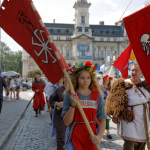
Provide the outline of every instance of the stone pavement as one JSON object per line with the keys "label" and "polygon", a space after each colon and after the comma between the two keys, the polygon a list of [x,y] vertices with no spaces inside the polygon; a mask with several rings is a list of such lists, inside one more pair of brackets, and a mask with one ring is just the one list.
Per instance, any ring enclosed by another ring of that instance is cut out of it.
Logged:
{"label": "stone pavement", "polygon": [[38,117],[35,117],[35,113],[32,108],[32,104],[30,104],[28,109],[27,109],[25,114],[24,116],[18,125],[18,126],[15,131],[12,135],[4,150],[56,150],[56,139],[51,137],[51,132],[50,119],[49,112],[48,114],[47,110],[41,112]]}
{"label": "stone pavement", "polygon": [[[51,135],[51,126],[49,125],[50,121],[50,117],[48,112],[47,111],[47,106],[45,111],[41,111],[43,112],[37,117],[35,117],[35,113],[32,108],[32,102],[27,109],[23,117],[20,121],[17,127],[3,150],[57,150],[55,138],[52,138]],[[102,147],[102,150],[122,150],[123,142],[123,140],[119,137],[117,135],[116,125],[111,121],[110,122],[110,132],[113,138],[112,140],[107,139],[107,135],[105,130],[105,132],[101,143]]]}
{"label": "stone pavement", "polygon": [[19,122],[19,121],[23,115],[26,109],[26,107],[29,102],[29,101],[33,95],[34,94],[30,92],[32,91],[25,91],[27,92],[22,92],[21,91],[20,96],[22,99],[16,102],[13,102],[4,100],[1,114],[0,115],[0,150],[2,149],[11,135],[15,129],[15,128]]}

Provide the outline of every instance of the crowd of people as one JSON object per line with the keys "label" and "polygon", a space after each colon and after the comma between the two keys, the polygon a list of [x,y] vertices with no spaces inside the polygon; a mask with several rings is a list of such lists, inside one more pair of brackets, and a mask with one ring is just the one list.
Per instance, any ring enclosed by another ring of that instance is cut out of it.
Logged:
{"label": "crowd of people", "polygon": [[[7,87],[9,88],[10,94],[8,97],[7,92],[5,89],[5,99],[10,101],[14,101],[17,102],[17,100],[20,100],[20,94],[19,96],[20,92],[20,91],[22,87],[21,80],[21,76],[19,75],[14,78],[16,79],[14,79],[11,77],[7,77],[6,80]],[[14,96],[14,100],[13,98]]]}
{"label": "crowd of people", "polygon": [[[145,150],[146,143],[149,148],[149,111],[150,89],[145,81],[141,81],[140,77],[142,73],[138,64],[133,64],[131,67],[131,78],[126,80],[124,79],[119,79],[112,84],[114,78],[108,75],[97,76],[95,72],[95,66],[91,62],[87,62],[83,65],[78,64],[69,69],[70,74],[69,74],[73,87],[75,91],[75,94],[71,93],[66,77],[64,77],[54,85],[50,82],[44,83],[38,75],[32,85],[32,90],[35,92],[33,104],[33,108],[35,112],[36,118],[44,109],[44,105],[47,103],[48,111],[50,115],[51,120],[50,125],[52,125],[52,136],[56,136],[57,146],[57,150],[96,150],[96,146],[99,145],[102,149],[101,145],[102,137],[106,128],[107,134],[107,138],[111,140],[113,137],[109,130],[110,120],[117,124],[118,135],[124,140],[123,150]],[[83,119],[77,107],[78,101],[80,104],[89,122],[95,136],[91,138]],[[45,102],[43,91],[46,95],[46,103]],[[102,84],[98,84],[100,80],[102,80]],[[122,91],[125,93],[122,95]]]}

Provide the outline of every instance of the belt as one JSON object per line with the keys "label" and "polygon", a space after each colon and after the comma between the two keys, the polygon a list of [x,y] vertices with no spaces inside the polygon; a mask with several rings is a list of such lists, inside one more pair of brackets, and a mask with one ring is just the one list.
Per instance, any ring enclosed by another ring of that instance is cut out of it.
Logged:
{"label": "belt", "polygon": [[[74,128],[76,124],[84,124],[86,122],[73,122],[73,126],[72,126],[70,131],[69,132],[69,133],[66,143],[63,148],[65,149],[66,148],[70,146],[68,144],[72,134]],[[96,122],[95,119],[94,121],[90,121],[89,123],[93,123]]]}

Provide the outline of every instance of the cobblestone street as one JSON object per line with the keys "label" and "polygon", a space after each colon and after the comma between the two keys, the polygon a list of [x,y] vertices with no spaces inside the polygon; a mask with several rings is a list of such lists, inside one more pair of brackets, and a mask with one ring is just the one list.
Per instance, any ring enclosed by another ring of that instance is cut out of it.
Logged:
{"label": "cobblestone street", "polygon": [[9,141],[5,147],[4,150],[44,150],[56,150],[56,143],[55,139],[52,139],[51,134],[50,121],[50,117],[48,112],[46,111],[42,111],[40,115],[37,117],[35,117],[35,113],[32,109],[32,105],[30,104],[29,108],[27,109],[25,114],[18,126],[11,137]]}
{"label": "cobblestone street", "polygon": [[[32,109],[32,104],[30,104],[24,116],[17,127],[4,149],[5,150],[56,150],[56,143],[55,138],[52,138],[51,135],[51,126],[49,125],[50,121],[50,117],[48,112],[47,111],[47,107],[46,105],[46,110],[41,113],[38,117],[35,117],[35,113]],[[105,150],[122,150],[123,140],[117,136],[117,133],[116,126],[111,120],[110,125],[110,132],[113,138],[114,139],[110,140],[107,137],[106,130],[105,132],[101,143],[102,145],[102,149]]]}

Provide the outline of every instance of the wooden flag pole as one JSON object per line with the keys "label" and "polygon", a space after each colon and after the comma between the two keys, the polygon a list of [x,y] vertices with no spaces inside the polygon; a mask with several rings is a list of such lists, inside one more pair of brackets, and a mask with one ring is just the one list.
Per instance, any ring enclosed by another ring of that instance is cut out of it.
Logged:
{"label": "wooden flag pole", "polygon": [[125,21],[123,20],[124,19],[120,20],[117,22],[115,23],[118,24],[119,23],[123,23]]}
{"label": "wooden flag pole", "polygon": [[123,52],[120,53],[120,54],[115,60],[109,67],[102,75],[106,73],[110,68],[112,65],[113,67],[113,65],[120,56],[126,49],[129,45],[129,43],[126,48],[125,48]]}
{"label": "wooden flag pole", "polygon": [[[91,137],[94,137],[95,136],[92,130],[88,120],[87,119],[87,118],[79,102],[78,101],[77,106],[78,108],[84,121],[87,128]],[[75,92],[71,81],[66,69],[62,69],[63,72],[68,82],[70,90],[72,94],[75,94]],[[62,62],[58,60],[61,60],[61,58],[58,52],[56,50],[55,54],[57,58],[58,62]],[[41,18],[39,16],[39,21],[43,29],[45,26]],[[48,39],[51,44],[53,43],[53,40],[51,38],[50,33],[49,36],[47,36]],[[31,6],[34,11],[37,11],[33,3],[34,2],[31,2]],[[96,145],[97,150],[101,150],[99,146],[100,145]],[[62,66],[62,64],[59,65]]]}

